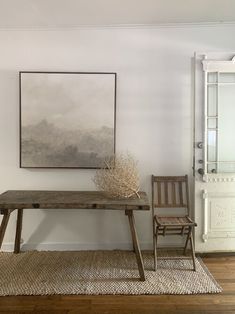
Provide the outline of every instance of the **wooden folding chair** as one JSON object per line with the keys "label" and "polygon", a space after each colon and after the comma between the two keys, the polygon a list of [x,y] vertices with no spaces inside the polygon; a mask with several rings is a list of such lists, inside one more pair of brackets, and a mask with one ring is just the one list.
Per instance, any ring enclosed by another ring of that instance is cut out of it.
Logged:
{"label": "wooden folding chair", "polygon": [[[157,270],[157,242],[159,236],[175,235],[179,235],[187,238],[184,247],[184,255],[186,252],[188,242],[190,242],[193,265],[193,270],[196,270],[194,245],[193,240],[193,229],[197,224],[189,217],[190,211],[189,200],[188,177],[187,175],[183,176],[156,176],[152,175],[152,203],[153,225],[154,260],[154,269]],[[159,209],[166,210],[170,210],[175,213],[170,215],[155,214],[155,210]],[[184,213],[179,214],[179,213],[183,209]]]}

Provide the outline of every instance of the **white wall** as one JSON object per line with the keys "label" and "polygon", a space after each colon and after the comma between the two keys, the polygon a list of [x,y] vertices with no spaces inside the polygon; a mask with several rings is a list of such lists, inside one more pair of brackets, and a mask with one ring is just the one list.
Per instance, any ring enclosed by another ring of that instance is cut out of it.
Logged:
{"label": "white wall", "polygon": [[[117,126],[116,135],[117,151],[129,151],[138,159],[141,176],[141,188],[150,195],[150,177],[152,173],[162,175],[192,174],[192,124],[193,120],[192,97],[192,59],[195,51],[235,50],[235,25],[220,26],[194,26],[157,28],[107,29],[55,30],[0,31],[0,141],[1,145],[0,162],[0,192],[10,189],[32,189],[87,190],[96,188],[92,182],[95,170],[70,169],[66,170],[52,169],[29,170],[19,168],[19,107],[18,70],[58,71],[108,71],[117,72]],[[121,212],[106,211],[46,210],[25,210],[22,236],[26,244],[24,248],[68,249],[111,248],[128,248],[131,241],[126,216]],[[151,230],[151,213],[136,213],[136,222],[142,248],[150,248],[152,239]],[[3,248],[9,249],[14,240],[15,216],[11,220],[6,235]]]}

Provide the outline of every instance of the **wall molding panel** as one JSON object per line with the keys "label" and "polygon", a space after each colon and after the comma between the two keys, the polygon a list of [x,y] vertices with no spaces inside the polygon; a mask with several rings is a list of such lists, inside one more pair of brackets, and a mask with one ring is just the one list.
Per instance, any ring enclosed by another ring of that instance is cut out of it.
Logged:
{"label": "wall molding panel", "polygon": [[205,243],[208,239],[213,238],[235,238],[235,207],[234,203],[235,193],[219,192],[218,193],[214,192],[207,192],[207,190],[202,190],[203,206],[204,218],[203,231],[202,238]]}
{"label": "wall molding panel", "polygon": [[221,182],[219,183],[226,182],[235,182],[235,177],[234,173],[232,174],[227,173],[223,174],[222,173],[220,174],[207,174],[203,176],[203,181],[206,182],[215,182],[213,183]]}

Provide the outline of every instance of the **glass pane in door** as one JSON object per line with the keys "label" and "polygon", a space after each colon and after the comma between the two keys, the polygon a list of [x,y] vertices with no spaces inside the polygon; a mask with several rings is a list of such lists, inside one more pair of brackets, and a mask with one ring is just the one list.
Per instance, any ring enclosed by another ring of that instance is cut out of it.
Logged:
{"label": "glass pane in door", "polygon": [[[235,84],[230,84],[226,85],[219,85],[219,110],[218,131],[218,152],[220,161],[235,161]],[[222,164],[220,168],[221,172],[223,168],[228,170],[231,168]],[[230,74],[227,75],[230,76]]]}

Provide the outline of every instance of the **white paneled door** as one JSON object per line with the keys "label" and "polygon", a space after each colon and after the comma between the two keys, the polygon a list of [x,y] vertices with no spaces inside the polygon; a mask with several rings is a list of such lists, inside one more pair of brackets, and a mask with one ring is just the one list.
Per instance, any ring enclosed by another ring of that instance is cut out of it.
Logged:
{"label": "white paneled door", "polygon": [[227,53],[205,53],[195,53],[195,99],[194,142],[194,198],[195,220],[198,225],[195,232],[195,246],[197,252],[230,251],[235,251],[235,57],[235,52]]}

